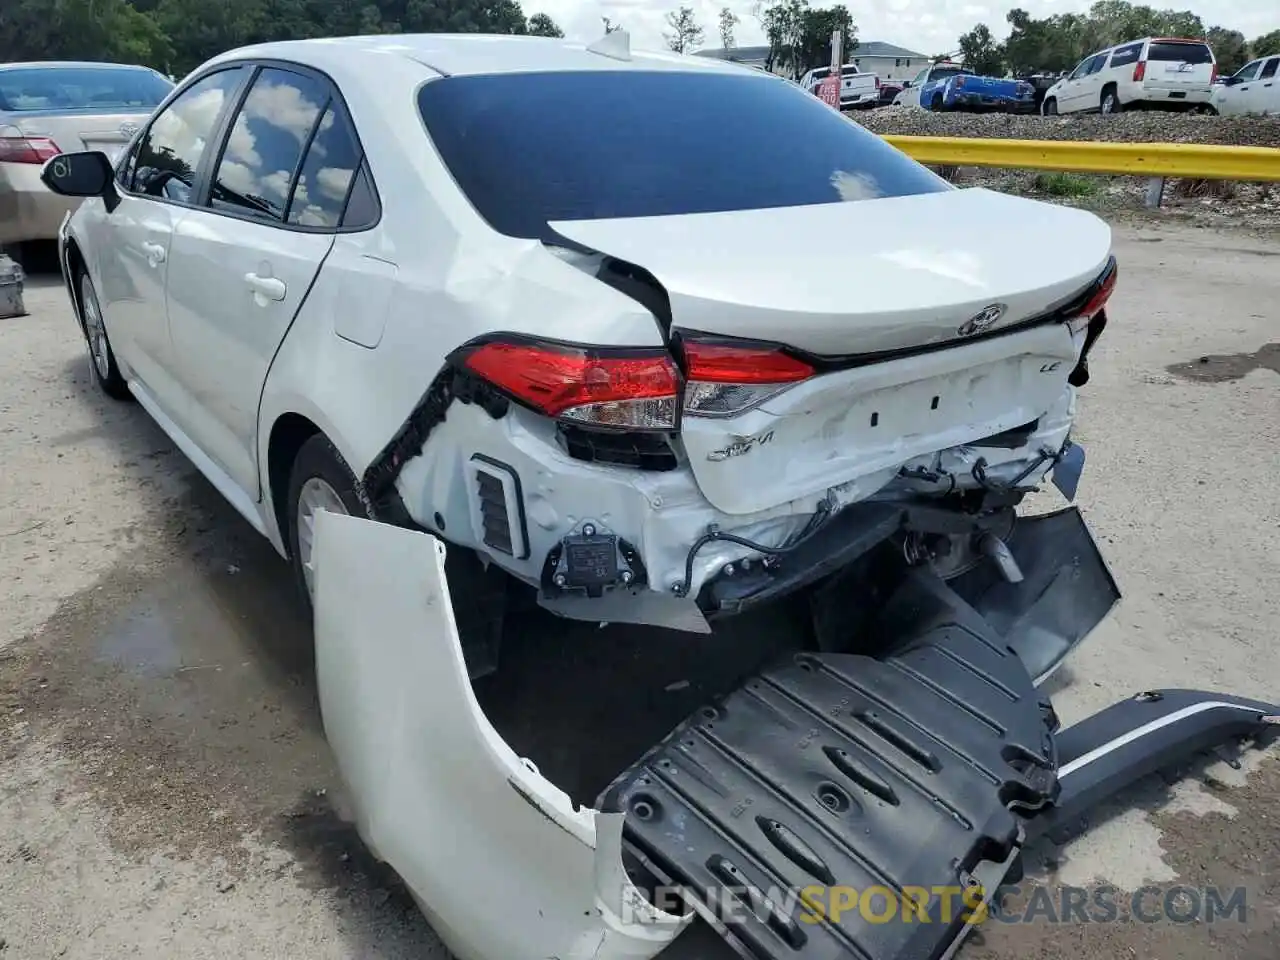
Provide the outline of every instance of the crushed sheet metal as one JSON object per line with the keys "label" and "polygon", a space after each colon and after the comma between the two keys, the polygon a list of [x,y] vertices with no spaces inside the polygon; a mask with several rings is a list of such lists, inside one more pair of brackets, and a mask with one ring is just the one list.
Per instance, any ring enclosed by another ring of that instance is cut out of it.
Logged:
{"label": "crushed sheet metal", "polygon": [[316,667],[324,728],[355,810],[357,829],[373,853],[397,870],[439,936],[460,960],[648,960],[666,947],[690,920],[652,908],[629,880],[622,864],[622,816],[579,807],[510,748],[489,723],[472,692],[454,620],[444,569],[444,546],[431,535],[362,519],[321,512],[316,521]]}

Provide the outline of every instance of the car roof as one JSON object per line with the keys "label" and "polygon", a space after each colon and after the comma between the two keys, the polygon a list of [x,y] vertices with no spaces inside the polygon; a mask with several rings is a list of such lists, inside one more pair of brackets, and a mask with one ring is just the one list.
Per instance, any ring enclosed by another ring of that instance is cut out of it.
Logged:
{"label": "car roof", "polygon": [[142,65],[92,61],[32,61],[30,62],[12,62],[0,63],[0,72],[4,72],[18,69],[80,69],[85,68],[138,71],[143,70],[150,72],[156,72],[152,68]]}
{"label": "car roof", "polygon": [[632,50],[628,59],[618,59],[590,50],[590,45],[557,38],[507,35],[467,34],[397,34],[369,36],[307,39],[266,43],[232,50],[215,58],[215,62],[254,58],[293,61],[319,66],[336,60],[349,62],[399,55],[447,76],[560,71],[624,70],[675,70],[705,73],[758,74],[747,67],[727,61],[655,51]]}

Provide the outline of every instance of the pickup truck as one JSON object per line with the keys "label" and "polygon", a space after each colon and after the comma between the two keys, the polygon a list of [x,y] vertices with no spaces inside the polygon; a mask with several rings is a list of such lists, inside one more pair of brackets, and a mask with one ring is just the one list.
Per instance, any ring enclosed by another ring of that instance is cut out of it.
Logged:
{"label": "pickup truck", "polygon": [[[878,105],[880,81],[878,76],[871,72],[862,72],[855,64],[845,64],[841,70],[840,109],[868,109]],[[801,79],[799,84],[814,95],[818,95],[821,82],[831,74],[830,66],[808,70]]]}
{"label": "pickup truck", "polygon": [[1036,92],[1033,85],[1024,81],[979,76],[973,71],[956,63],[941,62],[924,69],[895,100],[896,104],[921,107],[934,111],[957,110],[988,111],[1003,111],[1019,113],[1034,113],[1037,109]]}

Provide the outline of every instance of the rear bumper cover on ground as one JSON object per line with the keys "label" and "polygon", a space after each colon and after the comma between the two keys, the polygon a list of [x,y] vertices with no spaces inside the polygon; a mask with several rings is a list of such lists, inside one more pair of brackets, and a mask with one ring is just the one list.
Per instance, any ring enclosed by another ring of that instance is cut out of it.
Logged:
{"label": "rear bumper cover on ground", "polygon": [[[815,653],[765,671],[687,721],[614,782],[596,810],[580,808],[510,749],[486,719],[471,690],[451,610],[440,546],[431,536],[351,517],[321,514],[317,523],[316,666],[325,727],[366,843],[398,871],[445,942],[461,960],[645,959],[661,952],[692,919],[661,894],[675,893],[748,956],[764,958],[863,956],[878,960],[937,960],[952,953],[972,924],[965,920],[995,891],[1030,836],[1071,830],[1089,808],[1147,772],[1228,738],[1274,733],[1277,708],[1216,694],[1169,691],[1124,702],[1063,731],[1032,677],[1060,658],[1110,610],[1118,594],[1077,513],[1070,511],[1033,522],[1013,545],[1028,567],[1020,590],[964,585],[968,599],[921,567],[909,574],[871,628],[895,640],[876,656]],[[848,899],[875,887],[932,922],[870,922]],[[946,922],[937,899],[952,891],[962,905]],[[636,883],[666,887],[643,895]]]}

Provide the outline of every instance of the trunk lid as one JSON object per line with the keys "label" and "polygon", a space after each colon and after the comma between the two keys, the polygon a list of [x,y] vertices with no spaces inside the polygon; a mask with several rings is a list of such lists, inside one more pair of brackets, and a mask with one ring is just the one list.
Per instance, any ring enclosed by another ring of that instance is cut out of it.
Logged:
{"label": "trunk lid", "polygon": [[[1110,249],[1110,227],[1090,213],[978,188],[866,201],[719,213],[551,223],[555,232],[607,255],[637,264],[652,273],[669,293],[674,328],[782,343],[820,356],[862,354],[934,345],[958,338],[957,329],[989,304],[1002,303],[1008,308],[991,331],[1016,324],[1080,290],[1104,269]],[[852,194],[875,187],[852,181],[844,187]],[[1056,253],[1047,256],[1045,242],[1053,238]]]}
{"label": "trunk lid", "polygon": [[24,135],[50,137],[64,153],[98,150],[106,153],[113,163],[150,116],[151,110],[99,113],[94,112],[21,114],[15,124]]}
{"label": "trunk lid", "polygon": [[[765,510],[842,485],[850,496],[867,496],[884,484],[906,460],[1014,428],[1039,417],[1061,397],[1078,348],[1064,324],[1036,325],[1000,337],[964,338],[959,329],[994,304],[1006,309],[984,332],[996,332],[1037,316],[1083,291],[1107,265],[1111,242],[1109,226],[1089,213],[975,189],[861,202],[682,216],[554,223],[559,234],[649,270],[669,292],[673,330],[775,342],[815,355],[862,355],[906,350],[893,358],[862,357],[859,364],[817,375],[734,417],[685,417],[681,430],[690,466],[705,497],[720,510],[739,515]],[[1052,257],[1041,252],[1050,236],[1060,243]]]}

